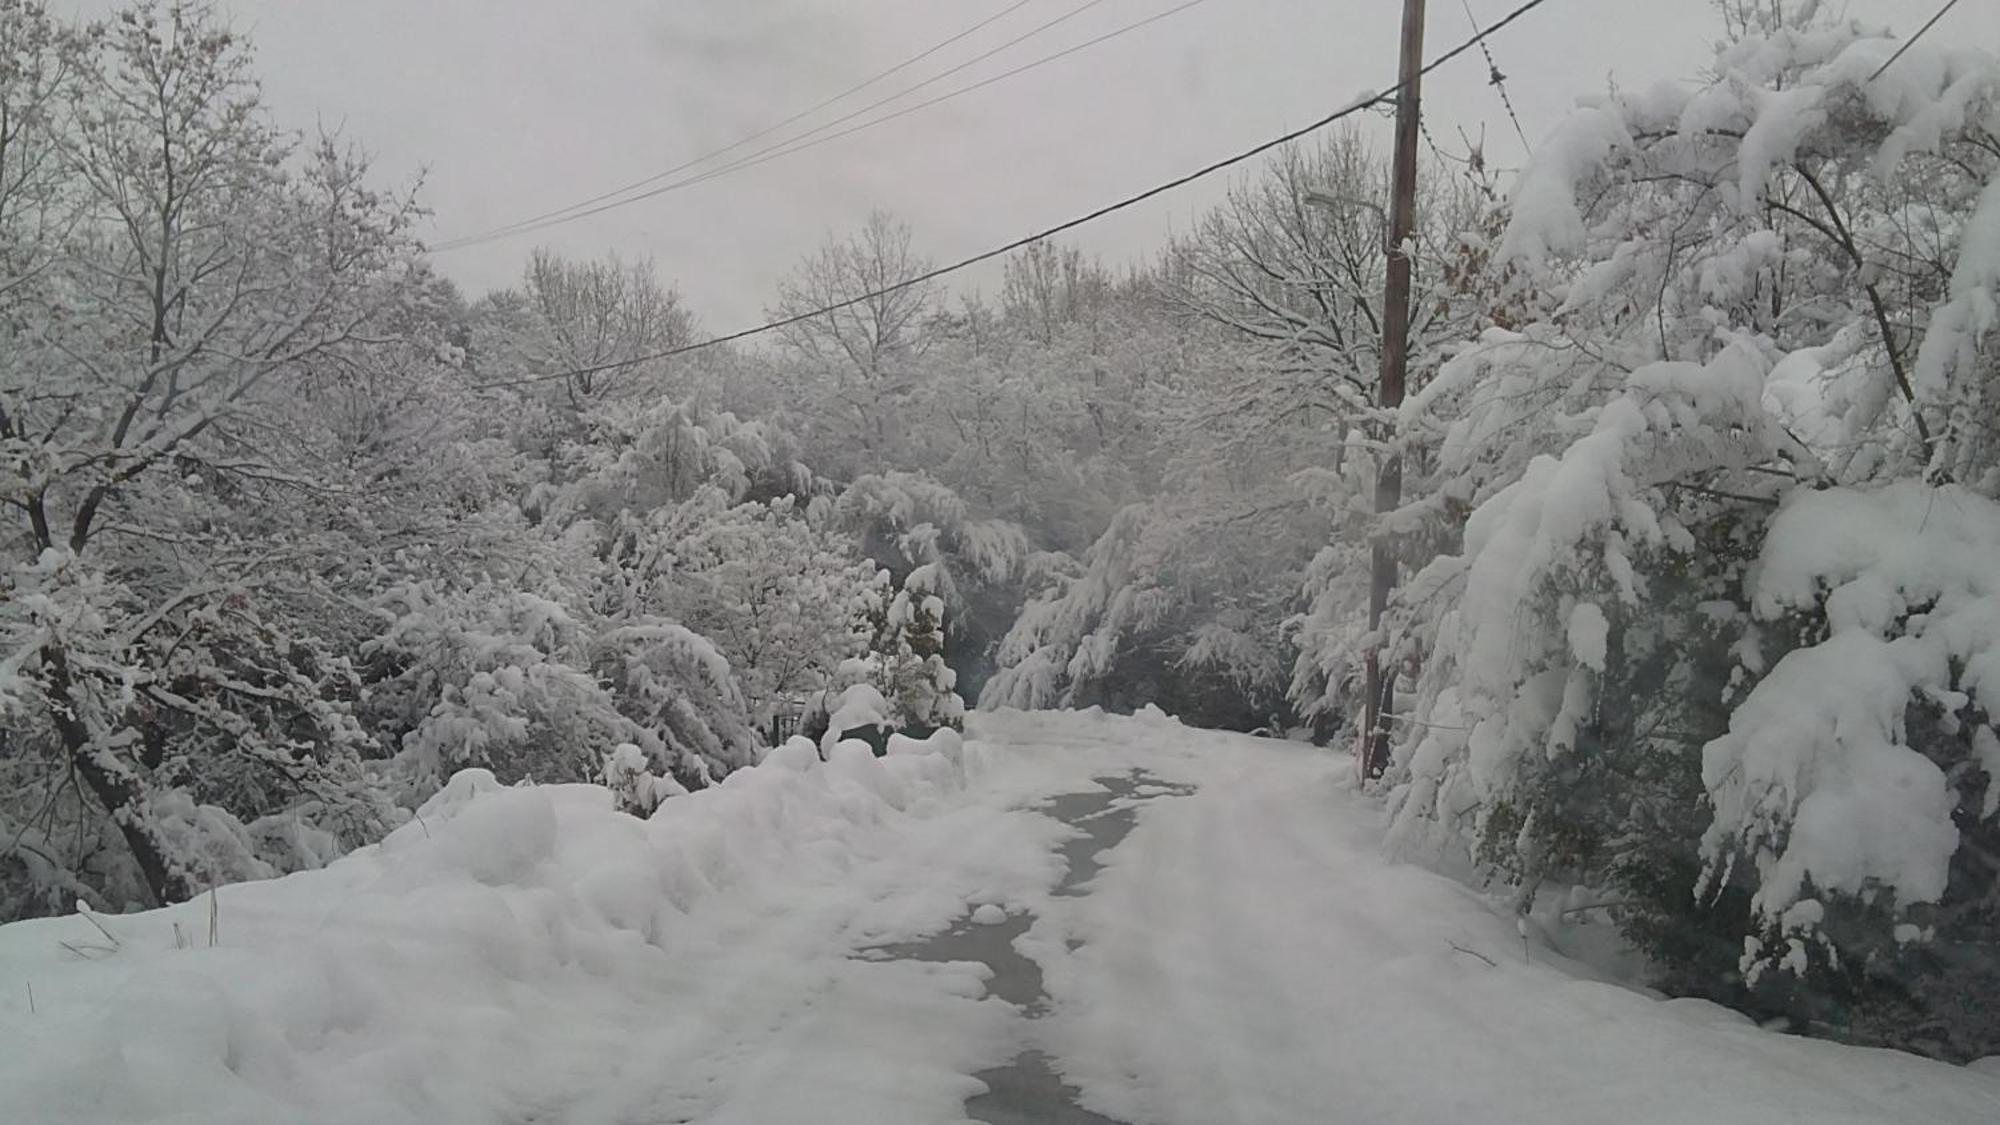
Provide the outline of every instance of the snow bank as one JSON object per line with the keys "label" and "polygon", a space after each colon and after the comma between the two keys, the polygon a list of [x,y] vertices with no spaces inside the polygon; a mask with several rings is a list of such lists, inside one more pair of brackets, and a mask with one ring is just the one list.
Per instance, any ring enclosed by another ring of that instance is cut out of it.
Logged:
{"label": "snow bank", "polygon": [[[138,915],[55,918],[0,927],[0,1080],[7,1122],[453,1122],[621,1120],[872,1121],[952,1118],[978,1085],[964,1075],[1008,1058],[1004,1006],[981,1000],[980,972],[970,966],[880,964],[850,959],[860,944],[912,938],[949,923],[980,888],[1016,901],[1050,880],[1051,832],[1035,818],[962,800],[968,757],[955,736],[906,745],[886,760],[842,746],[824,766],[811,745],[782,747],[708,791],[667,801],[648,821],[614,811],[612,792],[592,785],[503,788],[485,771],[462,771],[402,830],[319,871],[222,888],[211,898]],[[897,1012],[864,1046],[816,1024],[803,1009],[817,997]],[[970,839],[988,846],[959,863],[943,842]]]}

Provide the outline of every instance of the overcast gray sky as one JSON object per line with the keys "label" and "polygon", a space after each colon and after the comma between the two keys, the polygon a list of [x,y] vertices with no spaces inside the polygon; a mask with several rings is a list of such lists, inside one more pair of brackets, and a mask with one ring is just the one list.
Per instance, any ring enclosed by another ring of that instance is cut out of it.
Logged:
{"label": "overcast gray sky", "polygon": [[[440,267],[474,294],[513,282],[529,250],[540,243],[574,255],[652,256],[712,331],[740,327],[760,316],[779,276],[832,230],[851,228],[876,206],[907,219],[928,255],[951,260],[1061,220],[1321,116],[1365,90],[1393,82],[1399,0],[1210,0],[1090,50],[871,130],[688,189],[533,235],[439,255]],[[392,178],[426,169],[431,241],[484,231],[639,179],[771,124],[1009,6],[1003,0],[225,0],[256,44],[268,98],[286,124],[341,123]],[[1576,96],[1602,89],[1611,74],[1627,85],[1695,75],[1718,24],[1709,0],[1552,0],[1492,42],[1530,138],[1549,128]],[[1428,81],[1425,106],[1439,140],[1483,125],[1498,159],[1515,164],[1521,152],[1475,54]],[[1115,262],[1148,251],[1223,189],[1207,182],[1077,232],[1075,241]],[[924,92],[923,97],[995,73],[1171,7],[1181,0],[1102,0],[1080,15]],[[814,120],[857,107],[1001,43],[1085,1],[1032,0],[1018,11]],[[2000,49],[2000,2],[1961,3],[1934,33]],[[1909,33],[1937,8],[1938,0],[1850,0],[1850,14]],[[1432,0],[1427,57],[1463,40],[1472,28],[1463,0]],[[1517,0],[1469,0],[1481,24],[1509,11]],[[991,289],[992,272],[970,278]]]}

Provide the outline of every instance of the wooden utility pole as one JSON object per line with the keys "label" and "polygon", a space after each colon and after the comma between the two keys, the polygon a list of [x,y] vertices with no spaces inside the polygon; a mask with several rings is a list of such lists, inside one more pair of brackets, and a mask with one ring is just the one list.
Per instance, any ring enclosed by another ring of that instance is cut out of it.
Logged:
{"label": "wooden utility pole", "polygon": [[[1413,233],[1417,178],[1417,148],[1420,137],[1420,96],[1425,0],[1404,0],[1390,206],[1382,351],[1377,403],[1386,415],[1403,403],[1408,358],[1412,267],[1408,246]],[[1392,711],[1395,669],[1384,667],[1384,645],[1379,634],[1388,599],[1398,574],[1391,540],[1378,524],[1371,537],[1370,631],[1376,635],[1367,652],[1361,765],[1364,778],[1380,777],[1389,762],[1389,716]],[[1378,516],[1394,511],[1401,503],[1401,455],[1390,449],[1378,467],[1374,507]],[[1386,420],[1379,428],[1382,438],[1393,438]]]}

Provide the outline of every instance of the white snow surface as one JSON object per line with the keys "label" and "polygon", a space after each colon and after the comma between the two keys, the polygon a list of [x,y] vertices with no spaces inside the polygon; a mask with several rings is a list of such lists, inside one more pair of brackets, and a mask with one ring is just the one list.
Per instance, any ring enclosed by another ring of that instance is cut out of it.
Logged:
{"label": "white snow surface", "polygon": [[[2000,1074],[1778,1035],[1707,1003],[1659,1000],[1595,979],[1520,933],[1504,909],[1447,877],[1382,858],[1382,812],[1354,788],[1346,758],[1299,744],[1188,730],[1165,716],[1003,713],[974,715],[968,737],[900,744],[884,759],[838,747],[826,763],[801,739],[712,789],[669,800],[647,821],[616,812],[598,786],[500,787],[485,773],[463,772],[404,829],[320,871],[221,888],[214,898],[131,916],[53,919],[0,926],[0,1117],[9,1122],[959,1122],[979,1072],[1035,1046],[1098,1113],[1138,1122],[1989,1122],[2000,1119]],[[939,932],[964,918],[970,902],[1035,918],[1015,946],[1043,967],[1050,1011],[1036,1021],[984,991],[984,966],[887,959],[866,950]],[[1148,788],[1132,829],[1078,896],[1054,896],[1071,830],[1035,806],[1133,768],[1193,793]]]}

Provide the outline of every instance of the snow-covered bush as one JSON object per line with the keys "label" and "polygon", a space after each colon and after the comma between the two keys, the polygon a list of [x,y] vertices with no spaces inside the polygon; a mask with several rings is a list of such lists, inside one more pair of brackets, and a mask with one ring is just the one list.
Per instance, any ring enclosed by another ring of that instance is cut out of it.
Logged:
{"label": "snow-covered bush", "polygon": [[[850,739],[864,742],[879,755],[885,754],[896,729],[892,706],[876,687],[864,679],[857,679],[836,693],[825,693],[819,705],[823,711],[810,715],[806,730],[817,739],[816,752],[821,759],[829,759],[839,744]],[[846,671],[851,675],[864,676],[867,670],[858,664]]]}
{"label": "snow-covered bush", "polygon": [[485,585],[443,595],[422,586],[405,586],[386,595],[379,608],[386,625],[364,650],[380,676],[370,687],[371,714],[384,732],[399,739],[398,767],[418,800],[460,767],[488,768],[503,780],[580,781],[596,775],[604,749],[626,742],[638,744],[685,787],[701,787],[750,761],[755,738],[728,662],[705,637],[666,619],[641,617],[608,622],[539,595]]}
{"label": "snow-covered bush", "polygon": [[645,748],[685,789],[703,788],[755,759],[756,735],[727,659],[705,637],[671,621],[641,619],[605,630],[595,642],[593,666],[610,690],[612,703],[630,726],[629,738]]}
{"label": "snow-covered bush", "polygon": [[659,579],[663,612],[709,639],[726,658],[755,721],[772,745],[780,742],[807,699],[829,687],[841,662],[864,652],[869,638],[868,611],[880,602],[877,567],[860,556],[852,538],[799,511],[794,498],[730,506],[714,489],[695,499],[703,511],[675,514],[676,533],[666,548],[670,559]]}
{"label": "snow-covered bush", "polygon": [[[56,908],[78,896],[123,907],[168,893],[184,897],[206,886],[317,866],[399,824],[402,816],[364,763],[376,746],[353,712],[358,682],[347,662],[312,636],[290,631],[267,592],[248,585],[192,590],[147,610],[139,595],[72,554],[50,550],[35,565],[16,569],[0,602],[0,642],[11,655],[0,712],[10,730],[7,763],[19,785],[0,804],[25,867],[27,900],[7,904],[14,913]],[[121,798],[115,817],[83,787],[103,787]],[[85,762],[67,760],[71,740],[97,747]],[[68,709],[55,712],[49,702],[58,692]]]}
{"label": "snow-covered bush", "polygon": [[1868,1000],[1851,1018],[1862,1026],[1942,1022],[1928,1045],[1953,1052],[1991,1049],[2000,1032],[1982,1012],[2000,992],[2000,972],[1983,953],[2000,934],[2000,914],[1992,906],[2000,875],[2000,738],[1994,726],[2000,689],[2000,581],[1992,562],[2000,548],[2000,504],[1961,487],[1905,480],[1879,487],[1798,492],[1773,519],[1745,592],[1753,628],[1744,648],[1773,637],[1772,652],[1745,652],[1745,666],[1755,678],[1729,715],[1727,732],[1703,747],[1702,776],[1714,814],[1702,838],[1704,873],[1696,891],[1705,896],[1748,865],[1755,924],[1740,965],[1753,984],[1774,969],[1797,978],[1833,974]]}
{"label": "snow-covered bush", "polygon": [[590,667],[596,629],[560,603],[539,595],[487,585],[447,593],[413,584],[388,592],[377,605],[385,625],[363,650],[379,673],[369,692],[377,724],[399,742],[399,763],[410,776],[414,794],[427,795],[458,769],[471,766],[490,770],[503,780],[580,781],[593,775],[603,748],[633,739],[613,695]]}
{"label": "snow-covered bush", "polygon": [[1779,1010],[1829,1033],[1975,1056],[2000,1044],[2000,1026],[1964,997],[1999,995],[1993,973],[1962,953],[2000,932],[1993,908],[1991,714],[1981,696],[1993,631],[1990,564],[2000,452],[1991,446],[2000,252],[2000,64],[1990,54],[1926,40],[1883,71],[1898,41],[1800,9],[1746,5],[1707,82],[1620,92],[1585,104],[1541,146],[1515,189],[1501,253],[1523,319],[1466,347],[1404,405],[1400,433],[1436,449],[1436,503],[1470,507],[1461,545],[1412,575],[1398,596],[1390,642],[1401,673],[1392,804],[1402,839],[1459,840],[1528,896],[1548,877],[1615,887],[1622,921],[1683,987]]}
{"label": "snow-covered bush", "polygon": [[668,778],[660,777],[652,772],[648,755],[635,743],[620,743],[605,756],[600,781],[611,792],[616,806],[621,811],[643,818],[648,817],[671,796],[686,795],[687,790]]}
{"label": "snow-covered bush", "polygon": [[946,604],[939,591],[943,588],[942,570],[937,564],[926,564],[911,571],[873,618],[876,630],[863,661],[869,679],[887,700],[887,720],[893,728],[922,738],[938,728],[960,729],[965,707],[955,691],[957,676],[946,660]]}

